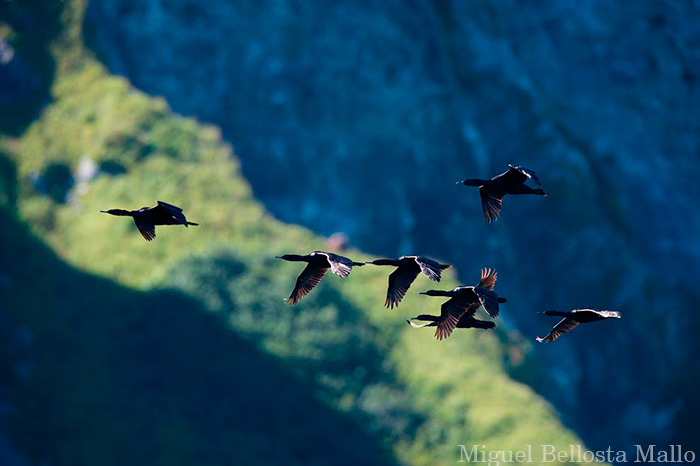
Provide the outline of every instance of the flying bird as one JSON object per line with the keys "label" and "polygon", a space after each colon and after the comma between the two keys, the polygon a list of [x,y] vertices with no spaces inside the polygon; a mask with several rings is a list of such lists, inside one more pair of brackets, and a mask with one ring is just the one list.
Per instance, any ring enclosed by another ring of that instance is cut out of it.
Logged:
{"label": "flying bird", "polygon": [[481,272],[481,278],[477,286],[460,286],[451,291],[431,290],[420,293],[432,296],[443,296],[451,298],[441,305],[441,316],[420,315],[411,319],[416,320],[429,321],[429,323],[420,325],[407,321],[414,327],[436,326],[435,337],[439,340],[449,337],[455,328],[479,328],[486,329],[495,327],[494,323],[474,319],[474,314],[478,309],[482,309],[490,316],[496,318],[499,314],[499,303],[507,302],[506,298],[498,297],[493,290],[496,281],[497,275],[495,270],[483,268]]}
{"label": "flying bird", "polygon": [[441,264],[434,260],[421,256],[402,256],[397,259],[379,259],[366,263],[377,265],[386,265],[398,267],[389,276],[389,281],[385,307],[392,309],[399,304],[404,297],[407,291],[415,279],[422,273],[431,280],[438,282],[441,280],[441,271],[451,267],[449,264]]}
{"label": "flying bird", "polygon": [[[495,322],[475,319],[474,315],[476,311],[476,307],[471,306],[460,318],[454,328],[469,328],[492,329],[496,327]],[[420,328],[428,326],[438,326],[441,316],[421,314],[406,321],[414,328]],[[411,321],[412,320],[428,321],[428,324],[417,324]],[[436,337],[440,338],[436,333]]]}
{"label": "flying bird", "polygon": [[564,318],[556,324],[545,338],[538,337],[535,339],[539,342],[552,342],[565,333],[570,331],[576,327],[581,323],[587,323],[594,322],[611,318],[621,318],[621,314],[615,311],[584,309],[575,309],[571,311],[544,311],[543,314],[550,316],[560,316]]}
{"label": "flying bird", "polygon": [[187,221],[181,208],[161,201],[157,201],[157,205],[152,207],[144,207],[140,209],[131,211],[120,209],[112,209],[100,212],[118,216],[128,216],[132,217],[140,233],[147,241],[151,241],[156,237],[155,230],[155,225],[183,225],[187,227],[190,225],[197,226],[199,224]]}
{"label": "flying bird", "polygon": [[289,261],[307,262],[307,265],[298,277],[295,286],[288,299],[288,303],[291,305],[298,303],[300,299],[309,293],[321,280],[329,269],[334,273],[342,277],[347,277],[350,273],[353,266],[361,266],[365,264],[360,262],[355,262],[346,257],[322,251],[315,251],[307,255],[297,255],[289,254],[275,257],[277,258]]}
{"label": "flying bird", "polygon": [[525,184],[526,180],[531,179],[539,185],[541,184],[534,171],[518,166],[509,165],[509,170],[488,180],[476,179],[466,179],[456,184],[479,187],[480,194],[483,212],[486,219],[489,223],[498,219],[500,212],[503,197],[507,194],[535,194],[541,196],[548,196],[544,190],[537,188],[532,188]]}

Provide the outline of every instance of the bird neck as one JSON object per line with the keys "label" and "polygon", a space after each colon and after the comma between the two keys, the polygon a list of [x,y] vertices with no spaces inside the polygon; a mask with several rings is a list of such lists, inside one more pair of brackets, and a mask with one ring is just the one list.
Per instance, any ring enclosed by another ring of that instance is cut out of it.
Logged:
{"label": "bird neck", "polygon": [[553,311],[549,310],[551,311],[544,311],[544,314],[550,316],[556,316],[565,317],[571,314],[569,312],[557,311]]}
{"label": "bird neck", "polygon": [[117,216],[133,216],[133,212],[122,209],[111,209],[107,211],[103,211],[101,212],[106,213]]}
{"label": "bird neck", "polygon": [[433,290],[429,290],[421,293],[426,295],[433,296],[440,296],[449,297],[453,296],[454,292],[453,291]]}
{"label": "bird neck", "polygon": [[369,263],[376,265],[398,265],[398,261],[391,259],[377,259],[370,262]]}
{"label": "bird neck", "polygon": [[285,255],[279,256],[279,258],[289,261],[302,261],[306,262],[310,261],[308,256],[304,256],[292,254],[287,254]]}
{"label": "bird neck", "polygon": [[466,179],[462,181],[462,185],[463,184],[467,186],[473,186],[477,187],[482,186],[485,182],[487,180],[475,179]]}
{"label": "bird neck", "polygon": [[428,321],[435,322],[439,320],[440,316],[430,315],[419,315],[414,318],[415,320]]}

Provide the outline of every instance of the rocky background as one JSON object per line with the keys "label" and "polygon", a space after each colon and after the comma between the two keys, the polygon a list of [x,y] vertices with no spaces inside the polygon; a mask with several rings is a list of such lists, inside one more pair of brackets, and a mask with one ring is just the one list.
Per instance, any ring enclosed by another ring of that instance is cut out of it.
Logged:
{"label": "rocky background", "polygon": [[[552,345],[535,347],[542,369],[522,377],[561,409],[564,421],[578,432],[592,449],[630,449],[632,444],[670,442],[700,448],[693,426],[700,404],[691,387],[700,379],[696,340],[700,222],[697,151],[700,134],[700,1],[609,2],[600,0],[360,1],[103,0],[91,2],[85,19],[90,45],[112,72],[126,76],[139,89],[165,98],[175,111],[221,126],[225,138],[234,145],[257,198],[279,219],[307,226],[324,235],[343,231],[354,245],[378,255],[427,254],[458,265],[463,283],[474,284],[481,266],[497,267],[500,292],[510,300],[503,312],[507,324],[531,341],[557,322],[535,314],[544,309],[605,308],[622,311],[624,320],[579,329]],[[508,162],[535,169],[550,197],[506,197],[501,218],[493,225],[483,220],[477,189],[454,185],[463,178],[492,176],[506,170]]]}

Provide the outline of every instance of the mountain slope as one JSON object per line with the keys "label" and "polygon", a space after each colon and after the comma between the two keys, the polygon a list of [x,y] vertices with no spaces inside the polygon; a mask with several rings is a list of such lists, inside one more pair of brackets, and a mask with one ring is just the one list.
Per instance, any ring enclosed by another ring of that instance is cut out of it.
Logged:
{"label": "mountain slope", "polygon": [[[51,89],[52,101],[19,138],[4,137],[1,145],[17,169],[8,164],[4,214],[8,285],[3,288],[5,313],[14,321],[8,333],[34,335],[12,360],[26,362],[23,375],[7,375],[13,417],[4,420],[16,449],[34,461],[47,460],[55,464],[159,464],[229,464],[233,462],[269,464],[270,439],[282,439],[274,461],[309,464],[447,464],[458,460],[460,444],[485,444],[489,450],[518,450],[529,444],[549,444],[563,450],[581,441],[561,424],[555,411],[529,388],[507,377],[508,366],[521,357],[522,371],[528,369],[527,345],[513,343],[505,332],[458,332],[446,342],[437,343],[430,332],[408,328],[405,318],[439,306],[434,300],[411,293],[397,312],[383,309],[387,270],[368,266],[355,270],[347,279],[329,276],[294,309],[284,303],[300,267],[273,258],[275,254],[326,248],[323,239],[302,228],[274,220],[253,197],[230,147],[222,142],[216,128],[172,114],[164,100],[150,98],[132,88],[125,79],[112,76],[81,47],[79,28],[84,3],[74,0],[66,5],[64,32],[53,45],[57,68]],[[159,227],[156,241],[144,242],[131,221],[98,213],[113,207],[137,208],[160,199],[179,205],[199,227]],[[449,272],[440,287],[455,287],[455,277]],[[345,253],[359,261],[368,257],[355,249]],[[414,291],[433,285],[420,278]],[[477,277],[477,268],[464,273]]]}
{"label": "mountain slope", "polygon": [[[245,177],[268,210],[279,219],[306,226],[323,235],[343,230],[361,249],[385,256],[420,252],[448,259],[459,267],[461,280],[469,280],[473,268],[486,263],[501,271],[500,282],[513,298],[507,315],[521,333],[533,339],[552,324],[534,313],[551,308],[599,307],[617,309],[626,315],[622,324],[574,334],[551,348],[544,346],[535,350],[548,368],[534,383],[592,445],[605,449],[615,437],[620,449],[643,443],[680,443],[698,450],[699,442],[688,438],[690,413],[700,409],[691,388],[700,375],[696,368],[698,314],[689,311],[700,304],[694,281],[700,263],[697,148],[700,144],[700,62],[696,59],[700,32],[695,3],[654,1],[626,2],[541,0],[535,3],[506,0],[385,1],[369,0],[209,1],[205,7],[186,0],[110,0],[90,3],[85,22],[91,45],[112,73],[126,76],[138,90],[164,96],[175,111],[221,126],[224,139],[235,143]],[[498,223],[485,224],[476,190],[453,184],[460,179],[489,177],[505,171],[509,162],[536,170],[550,197],[506,198]]]}
{"label": "mountain slope", "polygon": [[122,465],[127,464],[268,464],[272,461],[288,464],[394,464],[389,453],[356,422],[316,398],[314,384],[297,378],[282,361],[263,352],[227,327],[222,316],[207,312],[200,303],[175,290],[132,291],[107,280],[74,270],[56,258],[50,250],[29,235],[4,208],[0,212],[3,265],[2,306],[4,360],[12,363],[3,365],[3,402],[11,407],[2,420],[8,440],[33,463]]}

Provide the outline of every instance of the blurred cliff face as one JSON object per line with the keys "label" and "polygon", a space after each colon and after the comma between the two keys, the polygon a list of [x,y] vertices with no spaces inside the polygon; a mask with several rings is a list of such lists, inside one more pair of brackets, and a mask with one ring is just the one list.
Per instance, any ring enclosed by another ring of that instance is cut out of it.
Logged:
{"label": "blurred cliff face", "polygon": [[[268,209],[282,220],[304,224],[321,233],[347,232],[351,243],[378,254],[425,253],[456,264],[467,281],[482,265],[499,269],[499,286],[510,299],[504,314],[528,338],[546,331],[551,322],[535,317],[536,310],[584,307],[622,310],[624,321],[594,329],[537,350],[549,369],[542,379],[532,383],[555,403],[592,446],[609,445],[611,432],[623,444],[665,439],[698,444],[681,433],[699,407],[687,388],[700,376],[695,361],[698,296],[693,281],[698,272],[700,224],[697,152],[700,141],[700,26],[699,7],[691,2],[540,1],[536,6],[509,1],[337,1],[263,1],[113,0],[90,3],[86,20],[93,44],[113,72],[128,76],[137,88],[166,98],[175,110],[220,125],[242,159],[243,171]],[[498,223],[485,223],[476,190],[454,185],[466,177],[490,177],[505,170],[509,161],[536,170],[549,198],[507,197]]]}

